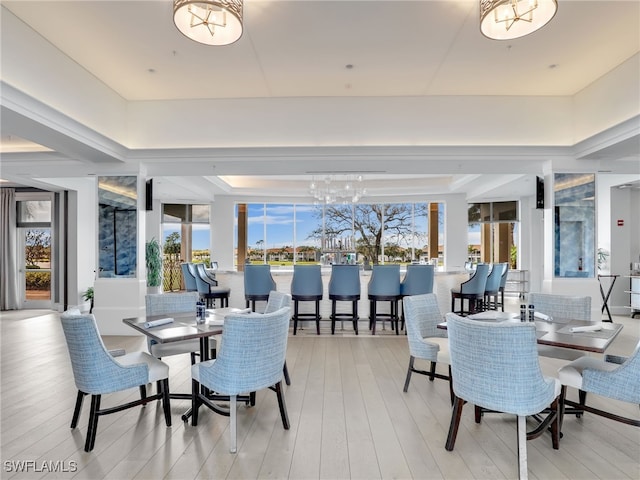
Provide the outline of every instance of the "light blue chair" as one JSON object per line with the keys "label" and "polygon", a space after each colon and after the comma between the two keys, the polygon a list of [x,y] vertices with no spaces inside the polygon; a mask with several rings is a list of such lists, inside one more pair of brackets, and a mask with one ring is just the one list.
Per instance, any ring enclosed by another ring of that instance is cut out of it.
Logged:
{"label": "light blue chair", "polygon": [[[475,313],[484,297],[486,282],[489,272],[490,264],[478,264],[472,275],[467,281],[463,282],[459,288],[455,289],[451,289],[451,311],[462,315]],[[460,299],[460,310],[455,310],[455,300]],[[468,309],[465,310],[464,305],[466,299],[468,303]]]}
{"label": "light blue chair", "polygon": [[500,291],[500,285],[503,273],[507,265],[506,263],[493,263],[485,284],[485,289],[483,297],[482,310],[498,310],[498,299]]}
{"label": "light blue chair", "polygon": [[[195,319],[197,301],[199,300],[199,296],[197,292],[183,292],[176,293],[147,294],[145,297],[145,308],[147,316],[165,315],[169,316],[173,314],[182,313],[192,313]],[[200,351],[200,343],[198,339],[187,340],[176,342],[162,343],[158,343],[149,337],[147,337],[148,350],[150,354],[159,359],[164,357],[189,353],[191,357],[191,364],[195,363],[195,354]]]}
{"label": "light blue chair", "polygon": [[[452,383],[455,397],[449,432],[445,447],[449,451],[453,450],[464,404],[468,402],[476,406],[476,423],[480,423],[482,409],[517,415],[518,469],[520,479],[528,478],[526,441],[537,437],[551,428],[553,449],[559,449],[559,409],[562,402],[560,381],[543,376],[536,347],[537,338],[534,324],[527,322],[483,322],[462,317],[449,312],[446,316],[449,341]],[[547,415],[531,433],[526,432],[526,416],[537,416],[546,410]]]}
{"label": "light blue chair", "polygon": [[[361,294],[359,267],[358,265],[336,265],[332,265],[332,269],[328,289],[328,295],[332,303],[331,324],[331,333],[335,334],[335,323],[337,319],[350,318],[353,322],[354,331],[357,336],[358,332],[358,303]],[[352,308],[351,314],[337,312],[337,301],[346,301],[351,302]]]}
{"label": "light blue chair", "polygon": [[[558,372],[559,379],[562,384],[564,403],[577,409],[599,415],[612,420],[635,426],[640,428],[640,420],[625,417],[586,405],[586,393],[590,392],[604,397],[640,405],[640,341],[631,356],[627,358],[618,356],[606,355],[604,361],[590,356],[584,356],[560,368]],[[573,387],[581,394],[579,404],[566,399],[566,387]],[[562,427],[562,414],[560,425]]]}
{"label": "light blue chair", "polygon": [[216,278],[215,274],[208,271],[203,263],[195,263],[196,271],[200,274],[201,278],[202,278],[213,286],[218,286],[218,282]]}
{"label": "light blue chair", "polygon": [[244,291],[247,309],[251,306],[252,311],[256,311],[256,301],[268,301],[270,292],[276,290],[276,284],[271,274],[270,265],[264,264],[249,264],[244,266]]}
{"label": "light blue chair", "polygon": [[[408,296],[433,293],[434,279],[434,275],[435,269],[434,265],[411,264],[406,266],[406,273],[401,283],[400,290],[401,299]],[[401,316],[402,324],[401,329],[404,329],[405,325],[404,311]]]}
{"label": "light blue chair", "polygon": [[282,385],[283,365],[285,361],[290,317],[290,308],[286,307],[269,313],[230,314],[226,316],[221,345],[216,359],[196,364],[192,368],[192,425],[197,426],[199,406],[203,404],[217,412],[217,408],[200,389],[201,385],[212,391],[230,397],[230,453],[237,453],[237,396],[243,393],[254,392],[268,388],[275,391],[284,429],[289,429],[289,422]]}
{"label": "light blue chair", "polygon": [[[585,321],[591,321],[591,296],[575,296],[539,293],[529,293],[528,298],[529,304],[534,305],[535,311],[559,319],[569,319]],[[587,354],[578,350],[544,345],[538,345],[538,353],[542,356],[564,360],[573,361]]]}
{"label": "light blue chair", "polygon": [[[292,298],[292,296],[288,294],[276,291],[271,291],[269,295],[266,307],[264,313],[271,313],[285,307],[290,307]],[[285,360],[283,368],[283,373],[286,385],[290,385],[291,383],[287,365]]]}
{"label": "light blue chair", "polygon": [[[320,333],[320,301],[323,297],[323,285],[321,275],[321,265],[294,265],[294,269],[291,287],[291,296],[293,301],[294,307],[293,319],[294,323],[294,328],[293,335],[297,334],[298,320],[305,318],[310,318],[316,321],[316,329],[318,336]],[[313,301],[315,305],[315,309],[314,313],[299,313],[299,303],[304,301]]]}
{"label": "light blue chair", "polygon": [[[107,351],[99,334],[94,316],[70,310],[62,314],[61,321],[69,353],[76,386],[78,393],[71,428],[76,428],[85,395],[91,395],[91,407],[84,451],[89,452],[94,448],[99,417],[108,414],[145,404],[152,400],[162,399],[166,426],[171,427],[170,405],[168,377],[170,368],[166,364],[144,352],[136,352],[114,357]],[[116,406],[101,409],[101,396],[138,387],[140,391],[141,399]],[[146,396],[146,384],[157,381],[161,388],[157,395]]]}
{"label": "light blue chair", "polygon": [[181,263],[181,268],[186,292],[187,291],[197,291],[197,287],[195,277],[193,273],[189,263]]}
{"label": "light blue chair", "polygon": [[[408,296],[403,298],[403,308],[406,321],[407,335],[409,345],[410,359],[403,391],[407,393],[412,373],[416,373],[428,376],[431,382],[436,378],[449,381],[450,396],[453,405],[453,392],[450,380],[449,353],[448,339],[446,330],[438,329],[437,325],[444,320],[439,308],[436,295],[432,293]],[[416,359],[422,359],[430,362],[430,371],[426,371],[415,368],[414,363]],[[436,373],[437,362],[447,365],[449,375],[444,375]]]}
{"label": "light blue chair", "polygon": [[[396,336],[399,332],[399,325],[398,305],[401,298],[400,291],[400,264],[392,264],[390,265],[374,265],[372,268],[372,274],[368,286],[368,298],[370,306],[369,327],[373,335],[375,335],[377,321],[379,316],[383,321],[383,329],[384,327],[384,319],[389,318],[392,329],[395,329]],[[377,302],[389,302],[389,314],[384,314],[377,313]]]}

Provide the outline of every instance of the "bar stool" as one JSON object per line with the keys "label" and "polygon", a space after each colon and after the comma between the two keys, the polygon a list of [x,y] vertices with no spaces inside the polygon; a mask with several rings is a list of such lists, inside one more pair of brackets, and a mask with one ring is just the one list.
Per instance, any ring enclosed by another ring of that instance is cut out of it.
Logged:
{"label": "bar stool", "polygon": [[[297,334],[298,320],[305,318],[315,319],[317,334],[320,335],[320,301],[323,297],[323,285],[321,275],[321,269],[320,265],[294,265],[294,269],[291,287],[291,295],[294,305],[294,315],[293,313],[294,328],[293,335]],[[315,313],[299,313],[299,302],[312,300],[315,304]]]}
{"label": "bar stool", "polygon": [[487,279],[482,303],[482,310],[498,310],[498,300],[500,284],[503,272],[506,267],[506,263],[495,263],[492,267]]}
{"label": "bar stool", "polygon": [[201,299],[205,300],[207,308],[215,308],[215,303],[217,299],[220,299],[220,308],[228,307],[228,300],[230,293],[230,288],[214,285],[202,278],[197,269],[195,277],[197,289]]}
{"label": "bar stool", "polygon": [[[411,264],[406,266],[406,272],[400,286],[400,291],[401,299],[407,296],[419,295],[433,293],[434,273],[435,269],[434,265]],[[401,323],[402,321],[401,330],[404,330],[405,322],[404,309],[402,304]]]}
{"label": "bar stool", "polygon": [[[358,335],[358,306],[357,304],[360,299],[360,286],[359,265],[333,265],[328,289],[329,297],[332,303],[331,324],[331,333],[335,334],[335,323],[337,318],[352,318],[354,330]],[[350,316],[348,313],[336,313],[336,301],[348,301],[352,303],[352,312]]]}
{"label": "bar stool", "polygon": [[252,311],[255,311],[255,305],[257,301],[268,301],[269,293],[276,290],[276,284],[270,272],[270,265],[266,264],[249,264],[244,266],[244,285],[246,305],[247,309],[251,305]]}
{"label": "bar stool", "polygon": [[[401,297],[400,292],[400,265],[374,265],[372,269],[372,274],[368,286],[368,297],[370,304],[370,329],[375,336],[376,324],[378,317],[384,319],[389,318],[393,330],[395,325],[395,334],[399,335],[398,322],[399,318],[398,313],[398,304]],[[389,302],[390,306],[390,310],[389,314],[381,314],[377,312],[377,302]]]}
{"label": "bar stool", "polygon": [[[451,289],[451,311],[463,315],[477,312],[478,303],[483,301],[486,283],[490,268],[489,264],[478,264],[474,273],[468,280],[462,283],[458,289]],[[455,300],[460,298],[460,310],[455,311]],[[468,305],[468,310],[464,310],[464,302],[466,298]]]}

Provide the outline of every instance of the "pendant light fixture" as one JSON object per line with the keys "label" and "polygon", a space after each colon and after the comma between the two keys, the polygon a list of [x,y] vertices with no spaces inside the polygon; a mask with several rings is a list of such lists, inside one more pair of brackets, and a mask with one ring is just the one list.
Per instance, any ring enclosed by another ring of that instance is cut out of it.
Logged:
{"label": "pendant light fixture", "polygon": [[243,0],[174,0],[174,22],[179,31],[189,38],[202,44],[218,46],[231,44],[238,40],[242,34],[243,28]]}

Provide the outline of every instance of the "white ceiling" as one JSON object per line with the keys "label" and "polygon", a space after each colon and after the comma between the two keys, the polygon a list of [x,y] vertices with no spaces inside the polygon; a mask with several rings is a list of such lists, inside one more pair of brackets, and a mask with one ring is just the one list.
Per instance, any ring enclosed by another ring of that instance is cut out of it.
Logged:
{"label": "white ceiling", "polygon": [[[244,33],[240,40],[231,46],[211,47],[197,44],[182,36],[172,24],[172,1],[2,1],[2,5],[60,50],[127,101],[227,98],[358,97],[487,96],[573,96],[640,51],[640,0],[607,1],[559,0],[558,14],[546,27],[529,36],[507,42],[487,40],[478,31],[478,0],[372,1],[278,1],[244,0]],[[233,182],[212,175],[189,179],[177,174],[164,174],[161,166],[156,166],[157,193],[187,200],[208,190],[221,194],[305,194],[310,175],[291,175],[285,163],[274,160],[266,168],[272,175],[255,177],[250,166],[238,163],[238,170],[224,173],[237,176]],[[369,174],[370,194],[427,192],[442,193],[466,191],[482,182],[490,186],[475,193],[489,197],[510,196],[533,192],[532,175],[506,172],[498,165],[486,167],[493,180],[489,185],[478,172],[471,176],[456,172],[408,172],[403,176]],[[24,132],[2,129],[2,152],[33,150]],[[640,147],[636,138],[614,153],[622,158],[640,158]],[[318,170],[318,161],[314,163],[301,171]],[[326,170],[335,170],[335,165],[326,163]],[[342,164],[340,170],[348,170],[348,164]],[[497,173],[507,173],[497,180]]]}

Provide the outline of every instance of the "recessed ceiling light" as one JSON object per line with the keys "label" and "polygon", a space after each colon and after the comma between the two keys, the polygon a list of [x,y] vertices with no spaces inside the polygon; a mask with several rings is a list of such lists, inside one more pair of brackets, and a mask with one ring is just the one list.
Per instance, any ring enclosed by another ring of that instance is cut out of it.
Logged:
{"label": "recessed ceiling light", "polygon": [[156,73],[156,70],[152,68],[149,68],[148,71],[148,73],[152,74]]}
{"label": "recessed ceiling light", "polygon": [[344,67],[347,69],[353,69],[354,65],[352,64],[348,64]]}
{"label": "recessed ceiling light", "polygon": [[556,64],[551,64],[547,67],[550,69],[554,69],[558,67],[560,65]]}

